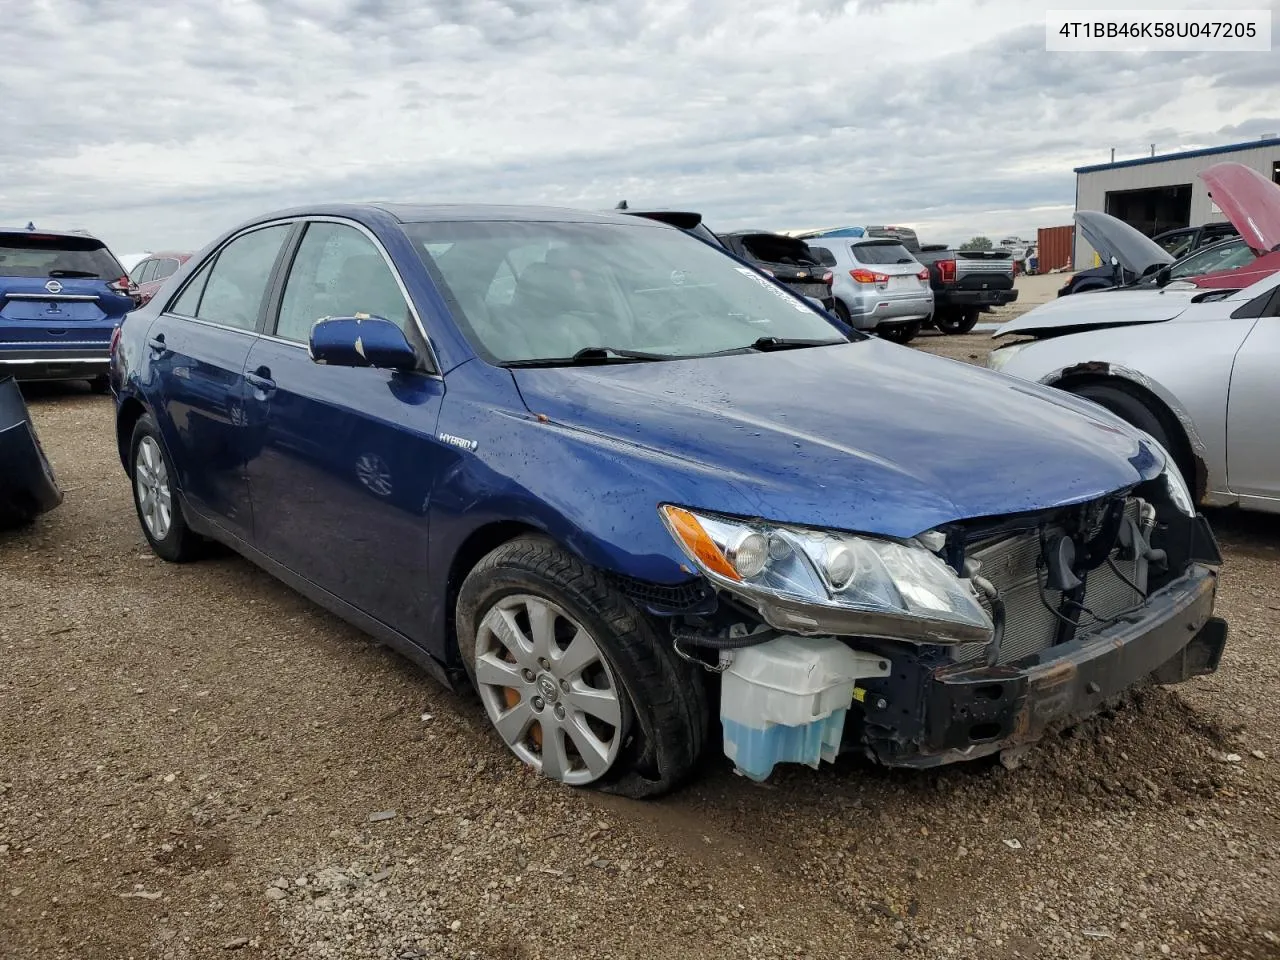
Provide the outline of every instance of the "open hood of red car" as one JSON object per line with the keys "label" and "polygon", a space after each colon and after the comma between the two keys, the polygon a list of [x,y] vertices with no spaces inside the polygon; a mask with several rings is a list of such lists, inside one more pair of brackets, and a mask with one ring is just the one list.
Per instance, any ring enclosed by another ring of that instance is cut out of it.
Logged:
{"label": "open hood of red car", "polygon": [[1223,162],[1210,167],[1198,174],[1206,185],[1212,199],[1236,228],[1240,235],[1259,256],[1280,249],[1280,187],[1252,168],[1236,162]]}
{"label": "open hood of red car", "polygon": [[1230,270],[1220,271],[1186,279],[1197,287],[1205,289],[1244,289],[1270,276],[1280,270],[1280,251],[1259,258],[1245,266]]}

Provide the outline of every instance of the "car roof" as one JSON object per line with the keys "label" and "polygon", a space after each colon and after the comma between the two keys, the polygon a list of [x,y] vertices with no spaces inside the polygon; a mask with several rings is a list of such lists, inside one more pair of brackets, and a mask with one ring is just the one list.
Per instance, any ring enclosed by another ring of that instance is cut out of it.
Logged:
{"label": "car roof", "polygon": [[423,203],[370,202],[366,203],[330,203],[277,211],[254,219],[253,223],[286,217],[337,216],[358,219],[380,214],[391,217],[401,223],[475,221],[580,222],[640,225],[652,222],[623,213],[604,213],[564,207],[532,205],[503,205],[460,203],[427,204]]}
{"label": "car roof", "polygon": [[163,250],[146,254],[144,259],[188,259],[194,255],[191,251],[177,251]]}
{"label": "car roof", "polygon": [[50,238],[60,238],[84,240],[91,240],[101,243],[101,239],[85,231],[63,231],[39,229],[29,229],[25,227],[0,227],[0,235],[12,235],[35,236]]}

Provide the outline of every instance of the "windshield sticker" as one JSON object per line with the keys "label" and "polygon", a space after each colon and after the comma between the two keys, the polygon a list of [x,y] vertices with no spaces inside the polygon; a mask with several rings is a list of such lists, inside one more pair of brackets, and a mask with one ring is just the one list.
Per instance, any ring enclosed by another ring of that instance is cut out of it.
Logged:
{"label": "windshield sticker", "polygon": [[797,295],[791,295],[787,291],[772,283],[755,271],[747,267],[735,267],[738,272],[754,281],[790,305],[799,312],[811,313],[811,307],[803,299],[797,299]]}

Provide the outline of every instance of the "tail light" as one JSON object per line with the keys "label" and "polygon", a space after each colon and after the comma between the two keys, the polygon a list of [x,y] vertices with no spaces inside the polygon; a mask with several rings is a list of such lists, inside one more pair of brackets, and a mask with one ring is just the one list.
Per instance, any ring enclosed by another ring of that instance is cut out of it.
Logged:
{"label": "tail light", "polygon": [[871,271],[864,268],[856,268],[850,271],[851,278],[856,282],[862,284],[886,284],[890,278],[885,274]]}
{"label": "tail light", "polygon": [[948,283],[955,282],[957,275],[957,267],[955,259],[938,260],[936,264],[939,270],[940,278],[943,283]]}
{"label": "tail light", "polygon": [[823,283],[829,286],[833,285],[834,275],[832,271],[827,271],[822,278]]}
{"label": "tail light", "polygon": [[110,343],[109,353],[113,361],[115,359],[122,332],[122,324],[118,324],[113,330]]}
{"label": "tail light", "polygon": [[125,275],[116,280],[109,283],[108,286],[114,293],[121,295],[130,297],[133,301],[136,308],[142,306],[144,301],[139,293],[136,285]]}
{"label": "tail light", "polygon": [[926,282],[929,280],[929,272],[927,268],[922,268],[916,275],[919,280]]}

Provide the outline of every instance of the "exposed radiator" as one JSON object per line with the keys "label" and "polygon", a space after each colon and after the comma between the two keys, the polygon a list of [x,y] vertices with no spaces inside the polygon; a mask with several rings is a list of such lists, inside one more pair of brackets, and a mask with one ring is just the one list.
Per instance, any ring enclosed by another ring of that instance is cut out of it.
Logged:
{"label": "exposed radiator", "polygon": [[[1005,607],[1005,626],[998,663],[1010,663],[1053,646],[1061,621],[1054,611],[1063,612],[1061,592],[1046,588],[1047,569],[1043,562],[1040,532],[1034,531],[977,543],[968,550],[968,557],[980,561],[980,574],[992,583],[1000,593]],[[1142,602],[1146,591],[1146,562],[1141,559],[1120,562],[1117,549],[1110,555],[1120,574],[1106,563],[1089,572],[1086,579],[1084,605],[1094,616],[1085,613],[1080,616],[1078,628],[1086,631],[1100,619],[1112,617]],[[953,654],[955,662],[968,663],[982,660],[986,653],[985,645],[975,643],[957,646]],[[1124,516],[1137,520],[1140,507],[1138,499],[1129,499]],[[1124,580],[1121,574],[1144,592],[1141,596]],[[990,604],[984,598],[982,602],[991,614]]]}

